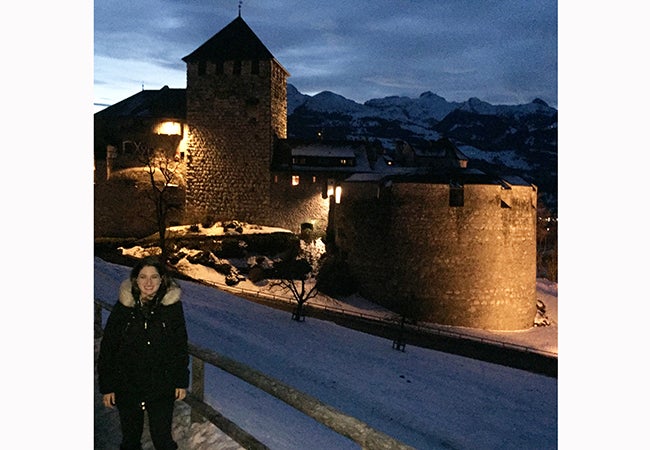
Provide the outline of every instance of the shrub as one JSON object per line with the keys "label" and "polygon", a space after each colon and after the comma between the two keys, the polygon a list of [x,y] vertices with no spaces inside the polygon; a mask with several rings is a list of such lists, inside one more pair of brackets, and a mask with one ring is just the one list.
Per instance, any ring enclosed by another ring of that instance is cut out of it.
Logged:
{"label": "shrub", "polygon": [[182,252],[175,252],[171,255],[169,256],[168,260],[170,264],[175,265],[183,258],[188,255],[186,253],[181,251]]}
{"label": "shrub", "polygon": [[330,296],[344,296],[353,294],[357,289],[357,285],[350,271],[347,263],[338,256],[329,256],[325,255],[321,260],[321,264],[317,279],[319,291]]}
{"label": "shrub", "polygon": [[221,242],[221,249],[215,252],[219,258],[238,258],[244,256],[244,247],[240,244],[240,240],[236,238],[226,237]]}
{"label": "shrub", "polygon": [[265,279],[265,272],[263,268],[259,266],[255,266],[251,268],[249,272],[248,277],[251,282],[256,283],[261,281]]}
{"label": "shrub", "polygon": [[249,249],[254,252],[267,255],[276,255],[283,252],[289,248],[295,246],[295,242],[296,238],[293,234],[281,232],[275,232],[277,233],[265,234],[256,234],[246,235],[246,238],[249,245]]}
{"label": "shrub", "polygon": [[208,229],[212,227],[215,223],[215,220],[211,217],[209,216],[205,218],[205,219],[201,224],[204,229]]}
{"label": "shrub", "polygon": [[206,266],[210,266],[212,262],[212,259],[209,252],[203,251],[198,251],[195,255],[191,255],[187,257],[188,262],[192,264],[198,264]]}
{"label": "shrub", "polygon": [[214,268],[217,272],[223,275],[228,276],[235,272],[233,266],[228,263],[216,263],[214,262],[209,266]]}

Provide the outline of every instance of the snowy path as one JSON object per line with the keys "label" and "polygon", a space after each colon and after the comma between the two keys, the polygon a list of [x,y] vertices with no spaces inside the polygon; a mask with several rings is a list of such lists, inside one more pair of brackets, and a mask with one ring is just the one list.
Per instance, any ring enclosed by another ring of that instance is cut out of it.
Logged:
{"label": "snowy path", "polygon": [[[311,396],[404,443],[419,449],[488,449],[557,448],[557,379],[447,353],[411,346],[404,352],[395,352],[387,339],[345,328],[330,322],[312,318],[300,323],[291,320],[286,312],[263,306],[200,283],[180,280],[190,341],[200,348],[211,349]],[[359,445],[327,428],[281,401],[214,367],[206,367],[205,401],[225,416],[274,450],[359,449]],[[180,444],[188,450],[232,448],[215,426],[210,433],[189,425],[189,409],[179,402],[175,432]],[[96,260],[94,297],[106,301],[114,297],[120,283],[128,274],[129,268]],[[553,346],[557,349],[557,316],[552,314],[552,326],[503,334],[509,339],[532,344],[550,332],[554,335]],[[96,398],[99,431],[102,426],[113,443],[119,438],[116,416],[109,416]],[[551,311],[556,312],[557,296],[538,291]],[[208,444],[199,442],[208,436],[213,440]]]}

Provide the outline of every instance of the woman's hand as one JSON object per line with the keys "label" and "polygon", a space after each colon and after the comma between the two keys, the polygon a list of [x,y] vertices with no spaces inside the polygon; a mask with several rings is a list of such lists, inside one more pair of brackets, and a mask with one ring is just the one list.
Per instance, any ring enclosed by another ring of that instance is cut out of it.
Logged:
{"label": "woman's hand", "polygon": [[178,400],[183,400],[186,396],[186,389],[182,388],[176,388],[175,391],[175,399]]}
{"label": "woman's hand", "polygon": [[115,405],[115,394],[116,393],[113,392],[106,394],[103,395],[103,402],[104,406],[113,409]]}

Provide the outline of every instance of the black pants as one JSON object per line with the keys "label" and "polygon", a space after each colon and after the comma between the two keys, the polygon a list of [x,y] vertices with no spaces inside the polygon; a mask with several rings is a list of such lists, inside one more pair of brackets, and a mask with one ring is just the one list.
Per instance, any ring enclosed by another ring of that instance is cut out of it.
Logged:
{"label": "black pants", "polygon": [[155,450],[174,450],[178,448],[172,437],[172,422],[174,403],[174,393],[167,396],[153,400],[144,401],[139,398],[128,395],[116,395],[116,403],[119,413],[122,435],[120,450],[142,450],[141,441],[144,424],[144,413],[147,412],[150,433]]}

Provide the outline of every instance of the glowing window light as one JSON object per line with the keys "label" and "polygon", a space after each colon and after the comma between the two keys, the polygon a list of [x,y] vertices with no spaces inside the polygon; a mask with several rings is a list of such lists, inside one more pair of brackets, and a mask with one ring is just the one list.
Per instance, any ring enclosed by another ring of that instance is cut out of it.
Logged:
{"label": "glowing window light", "polygon": [[173,135],[181,135],[181,122],[166,121],[158,125],[156,132],[156,134]]}
{"label": "glowing window light", "polygon": [[336,186],[335,191],[335,203],[338,204],[340,203],[342,190],[341,186]]}
{"label": "glowing window light", "polygon": [[292,186],[297,186],[299,184],[300,178],[298,175],[293,175],[292,178]]}

